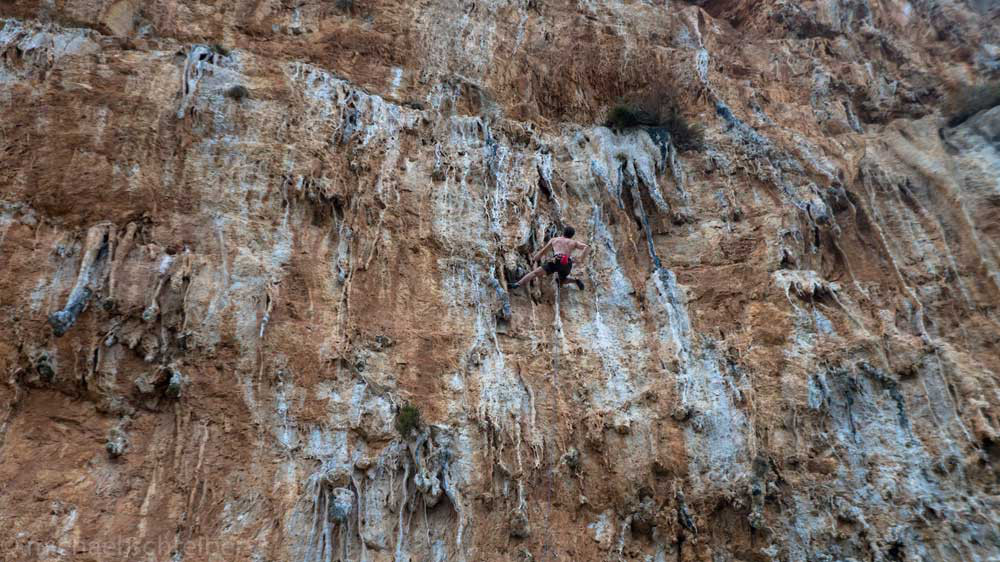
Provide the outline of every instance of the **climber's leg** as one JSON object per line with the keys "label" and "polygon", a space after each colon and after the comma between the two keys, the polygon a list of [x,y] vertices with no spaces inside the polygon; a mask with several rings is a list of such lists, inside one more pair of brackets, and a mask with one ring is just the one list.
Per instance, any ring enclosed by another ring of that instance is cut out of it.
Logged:
{"label": "climber's leg", "polygon": [[582,290],[584,287],[582,281],[578,279],[569,277],[573,265],[571,259],[566,264],[558,263],[556,264],[558,275],[559,275],[558,280],[560,286],[570,282],[575,283],[578,289]]}
{"label": "climber's leg", "polygon": [[524,276],[517,282],[510,286],[510,290],[516,289],[521,286],[525,285],[535,278],[546,273],[545,266],[541,266],[536,268]]}

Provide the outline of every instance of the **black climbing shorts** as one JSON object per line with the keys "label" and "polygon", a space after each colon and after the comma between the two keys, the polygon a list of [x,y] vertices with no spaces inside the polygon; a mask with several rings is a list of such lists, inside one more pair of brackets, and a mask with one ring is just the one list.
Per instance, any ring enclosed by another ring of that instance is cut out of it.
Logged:
{"label": "black climbing shorts", "polygon": [[549,274],[558,273],[560,280],[564,280],[568,278],[572,268],[572,259],[568,256],[557,254],[551,261],[547,262],[543,265],[544,270]]}

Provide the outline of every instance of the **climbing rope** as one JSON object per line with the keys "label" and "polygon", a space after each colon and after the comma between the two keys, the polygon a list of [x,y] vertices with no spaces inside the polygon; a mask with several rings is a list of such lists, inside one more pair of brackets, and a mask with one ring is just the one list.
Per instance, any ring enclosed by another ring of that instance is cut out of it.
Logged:
{"label": "climbing rope", "polygon": [[[555,399],[555,405],[554,410],[558,410],[559,402],[559,381],[558,383],[560,346],[556,345],[561,338],[561,327],[559,303],[560,299],[560,283],[553,278],[555,286],[555,299],[553,329],[553,354],[552,358],[553,372],[553,387]],[[556,450],[556,459],[548,471],[548,494],[547,501],[548,509],[545,516],[544,523],[546,530],[546,538],[543,550],[543,558],[549,552],[552,533],[552,527],[548,524],[552,510],[552,502],[554,486],[554,473],[558,467],[558,450]],[[558,411],[555,411],[555,420],[558,425],[559,418]],[[553,556],[552,561],[558,558]]]}
{"label": "climbing rope", "polygon": [[[553,385],[555,400],[555,418],[557,426],[562,417],[558,413],[560,404],[559,395],[559,361],[562,338],[562,326],[560,312],[560,283],[553,277],[555,288],[555,296],[552,345],[553,349],[552,361],[553,379]],[[552,500],[554,492],[554,474],[558,469],[559,456],[557,448],[556,457],[548,473],[547,478],[548,495],[547,500],[548,507],[544,521],[546,529],[546,536],[543,548],[543,560],[550,551],[552,532],[552,527],[548,524],[552,511]],[[593,253],[595,229],[600,210],[595,204],[595,210],[591,218],[591,226],[589,240]],[[592,269],[590,275],[591,287],[595,287],[595,279]],[[559,556],[553,555],[551,560],[557,560]]]}

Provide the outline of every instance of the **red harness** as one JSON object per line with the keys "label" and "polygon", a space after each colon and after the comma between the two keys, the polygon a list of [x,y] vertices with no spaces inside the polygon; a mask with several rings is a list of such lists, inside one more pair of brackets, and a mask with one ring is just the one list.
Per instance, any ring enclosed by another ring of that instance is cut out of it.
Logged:
{"label": "red harness", "polygon": [[557,254],[556,257],[561,265],[567,265],[570,263],[570,259],[568,255],[564,254]]}

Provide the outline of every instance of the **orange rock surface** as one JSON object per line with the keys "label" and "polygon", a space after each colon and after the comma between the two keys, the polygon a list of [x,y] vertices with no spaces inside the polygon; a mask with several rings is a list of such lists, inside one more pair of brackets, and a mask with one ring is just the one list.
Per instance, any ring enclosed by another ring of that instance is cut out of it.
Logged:
{"label": "orange rock surface", "polygon": [[[1000,556],[997,464],[1000,460],[1000,107],[986,108],[957,123],[947,100],[965,84],[1000,78],[1000,9],[987,0],[430,1],[8,1],[0,9],[0,559],[98,561],[887,560],[993,560]],[[637,95],[675,99],[685,120],[704,128],[703,147],[685,151],[667,127],[605,127],[608,109]],[[509,290],[530,267],[529,257],[567,224],[593,249],[574,269],[586,289],[544,282]],[[409,404],[420,420],[399,415]]]}

